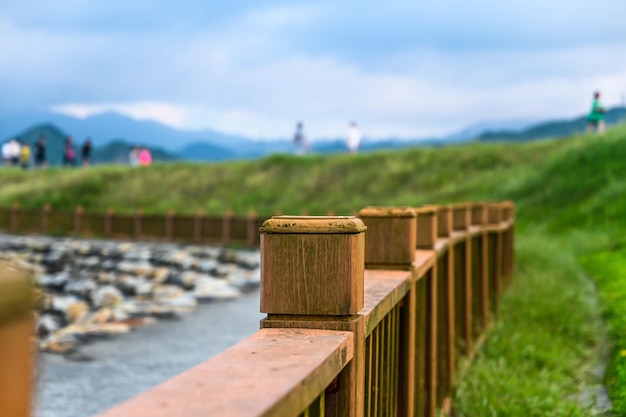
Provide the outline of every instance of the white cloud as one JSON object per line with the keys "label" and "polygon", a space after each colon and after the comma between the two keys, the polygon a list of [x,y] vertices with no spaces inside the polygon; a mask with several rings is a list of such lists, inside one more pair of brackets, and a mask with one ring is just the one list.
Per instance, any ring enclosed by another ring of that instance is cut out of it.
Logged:
{"label": "white cloud", "polygon": [[[467,69],[467,78],[442,77],[396,74],[372,74],[330,58],[313,58],[301,56],[242,70],[236,66],[228,73],[207,84],[197,80],[193,91],[194,79],[187,79],[190,90],[182,101],[79,104],[59,106],[55,108],[68,114],[83,115],[113,110],[132,117],[156,120],[172,126],[193,129],[209,128],[259,138],[288,137],[296,120],[304,120],[310,137],[319,138],[343,136],[348,121],[357,119],[367,136],[378,137],[396,135],[402,137],[424,137],[442,135],[477,121],[527,118],[539,120],[554,117],[570,117],[587,111],[592,90],[601,89],[608,105],[618,104],[626,90],[626,65],[605,68],[602,74],[567,72],[562,76],[552,75],[530,78],[521,76],[490,84],[482,71],[490,72],[489,66],[465,67],[451,59],[442,60]],[[563,65],[573,61],[586,59],[587,51],[583,50],[578,54],[571,52],[556,65]],[[495,76],[517,66],[518,58],[513,56],[508,66],[495,71]],[[524,65],[533,66],[532,57],[523,53]],[[545,58],[540,55],[535,57],[534,66]],[[607,58],[620,50],[606,50]]]}
{"label": "white cloud", "polygon": [[181,128],[185,128],[185,115],[186,111],[182,108],[168,103],[150,102],[132,102],[128,103],[106,103],[88,104],[70,103],[52,106],[49,111],[66,115],[81,119],[108,112],[114,112],[125,115],[137,120],[153,120],[172,127]]}

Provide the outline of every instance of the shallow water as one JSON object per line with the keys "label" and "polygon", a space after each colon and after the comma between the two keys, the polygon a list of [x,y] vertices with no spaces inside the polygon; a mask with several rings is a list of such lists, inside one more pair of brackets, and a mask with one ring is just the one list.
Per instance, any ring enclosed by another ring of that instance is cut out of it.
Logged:
{"label": "shallow water", "polygon": [[258,331],[260,321],[264,316],[259,313],[259,293],[258,289],[238,299],[201,305],[190,314],[182,316],[180,320],[161,321],[156,324],[138,328],[127,334],[115,336],[109,339],[81,346],[79,352],[72,361],[58,355],[41,353],[39,357],[39,370],[35,409],[35,417],[83,417],[92,416],[140,393],[204,361]]}

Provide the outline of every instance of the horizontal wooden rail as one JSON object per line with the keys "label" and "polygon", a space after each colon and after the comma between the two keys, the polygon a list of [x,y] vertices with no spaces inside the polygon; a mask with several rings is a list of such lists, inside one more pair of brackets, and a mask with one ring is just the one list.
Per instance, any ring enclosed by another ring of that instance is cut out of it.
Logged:
{"label": "horizontal wooden rail", "polygon": [[253,415],[268,417],[280,417],[292,414],[296,410],[295,416],[314,405],[320,406],[323,402],[320,396],[353,357],[352,333],[301,329],[263,329],[247,339],[200,365],[119,406],[99,415],[101,417],[169,417],[174,416],[197,417],[217,416],[228,417],[243,417]]}

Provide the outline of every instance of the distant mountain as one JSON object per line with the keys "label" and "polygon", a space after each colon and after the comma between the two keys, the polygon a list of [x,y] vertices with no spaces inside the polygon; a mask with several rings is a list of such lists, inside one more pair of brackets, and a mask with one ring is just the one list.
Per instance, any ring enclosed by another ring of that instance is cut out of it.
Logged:
{"label": "distant mountain", "polygon": [[[585,131],[587,123],[585,115],[574,119],[564,120],[549,121],[536,124],[520,131],[515,131],[505,130],[484,132],[476,138],[481,141],[519,141],[532,140],[546,138],[559,138],[568,136]],[[624,122],[626,117],[626,108],[622,107],[616,107],[607,111],[606,116],[606,125],[613,125]]]}
{"label": "distant mountain", "polygon": [[177,154],[183,159],[191,161],[215,161],[228,160],[237,158],[237,153],[227,148],[210,143],[195,142],[181,149]]}
{"label": "distant mountain", "polygon": [[486,132],[493,131],[510,131],[517,132],[537,123],[537,120],[525,119],[513,119],[509,120],[489,121],[474,123],[441,139],[447,142],[462,142],[474,139]]}
{"label": "distant mountain", "polygon": [[46,112],[35,112],[33,113],[24,113],[0,114],[0,138],[4,138],[14,135],[21,130],[36,124],[50,124],[56,126],[76,139],[82,141],[87,137],[91,137],[95,145],[103,145],[117,138],[122,138],[130,143],[142,143],[163,148],[169,151],[177,151],[193,142],[207,142],[216,144],[227,143],[232,146],[245,145],[251,140],[240,136],[226,134],[211,130],[195,131],[183,131],[172,128],[153,121],[137,120],[115,113],[109,112],[80,119],[68,116]]}

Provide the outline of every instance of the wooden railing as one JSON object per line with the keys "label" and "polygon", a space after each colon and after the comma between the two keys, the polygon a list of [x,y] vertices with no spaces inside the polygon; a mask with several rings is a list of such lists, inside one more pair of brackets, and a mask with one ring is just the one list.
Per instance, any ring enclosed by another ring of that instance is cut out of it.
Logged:
{"label": "wooden railing", "polygon": [[86,211],[79,207],[74,210],[53,210],[48,204],[40,209],[21,208],[18,203],[10,207],[0,207],[0,231],[12,233],[35,233],[59,236],[94,237],[125,239],[175,241],[227,245],[232,244],[252,246],[259,246],[259,228],[267,218],[258,216],[255,212],[245,216],[228,212],[221,216],[207,215],[200,211],[193,215],[179,215],[172,211],[159,215],[146,214],[140,209],[133,214],[116,213],[112,208],[103,213]]}
{"label": "wooden railing", "polygon": [[514,208],[511,202],[489,204],[481,203],[422,207],[369,207],[361,210],[358,217],[328,217],[276,216],[266,221],[261,228],[261,311],[267,314],[256,334],[208,361],[104,413],[99,417],[232,416],[244,417],[273,416],[289,417],[310,416],[434,416],[438,411],[449,413],[455,383],[463,372],[462,367],[478,348],[497,313],[498,302],[513,269]]}
{"label": "wooden railing", "polygon": [[32,291],[31,282],[28,276],[14,268],[5,262],[0,261],[0,416],[31,417],[31,394],[33,389],[34,371],[34,352],[36,347],[32,342],[32,335],[34,324],[32,309]]}

